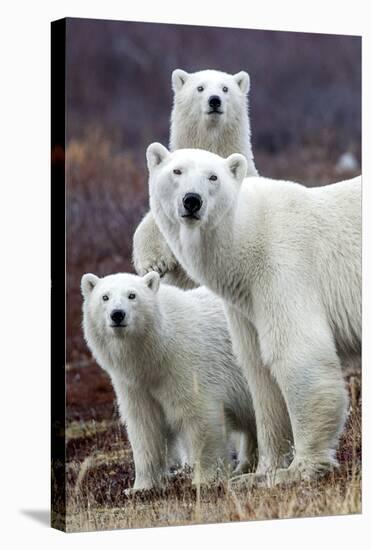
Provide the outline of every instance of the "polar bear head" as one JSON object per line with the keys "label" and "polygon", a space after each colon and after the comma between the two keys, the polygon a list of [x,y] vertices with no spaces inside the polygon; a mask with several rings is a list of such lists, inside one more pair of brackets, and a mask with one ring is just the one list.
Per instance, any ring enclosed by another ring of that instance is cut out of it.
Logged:
{"label": "polar bear head", "polygon": [[160,282],[159,275],[155,272],[151,272],[142,277],[131,274],[119,273],[100,278],[90,273],[83,275],[81,282],[81,289],[84,300],[84,323],[90,323],[102,337],[108,336],[121,337],[132,334],[142,335],[152,321],[156,305],[156,296]]}
{"label": "polar bear head", "polygon": [[193,227],[210,224],[214,226],[220,222],[233,203],[247,170],[247,162],[244,156],[240,154],[232,154],[226,159],[204,150],[198,149],[180,149],[170,153],[162,144],[154,143],[147,148],[147,161],[150,175],[149,182],[151,202],[154,212],[165,216],[169,221]]}
{"label": "polar bear head", "polygon": [[172,74],[172,85],[174,93],[174,111],[179,115],[185,114],[180,118],[193,126],[203,122],[207,126],[216,126],[227,124],[232,126],[240,124],[239,120],[242,114],[246,112],[246,98],[250,85],[250,79],[248,73],[242,71],[234,75],[215,70],[204,70],[193,73],[189,73],[181,69],[175,69]]}

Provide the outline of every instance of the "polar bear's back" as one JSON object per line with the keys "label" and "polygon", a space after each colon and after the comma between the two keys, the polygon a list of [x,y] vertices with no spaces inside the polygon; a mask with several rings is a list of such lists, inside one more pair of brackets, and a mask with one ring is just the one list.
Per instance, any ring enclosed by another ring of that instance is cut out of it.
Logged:
{"label": "polar bear's back", "polygon": [[329,216],[330,220],[335,221],[334,216],[352,220],[353,225],[353,229],[360,230],[361,224],[360,210],[361,206],[361,175],[354,178],[325,186],[312,188],[308,190],[317,200],[323,212]]}

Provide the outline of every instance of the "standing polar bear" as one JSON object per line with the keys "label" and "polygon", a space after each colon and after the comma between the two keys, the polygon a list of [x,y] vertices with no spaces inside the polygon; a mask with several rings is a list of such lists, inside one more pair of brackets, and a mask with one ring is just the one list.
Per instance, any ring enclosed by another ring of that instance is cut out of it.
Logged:
{"label": "standing polar bear", "polygon": [[[236,152],[244,155],[247,160],[247,175],[257,175],[252,152],[250,134],[250,124],[247,101],[250,84],[249,74],[243,71],[233,75],[214,70],[205,70],[190,74],[183,70],[177,68],[172,74],[172,85],[174,93],[174,103],[171,117],[170,140],[170,150],[188,148],[201,148],[218,154],[224,157]],[[164,281],[185,288],[191,288],[195,284],[186,275],[156,226],[151,212],[149,212],[138,227],[134,236],[133,258],[136,271],[141,275],[154,270],[165,276]]]}
{"label": "standing polar bear", "polygon": [[159,275],[153,271],[142,278],[131,274],[115,274],[100,279],[92,274],[83,275],[81,285],[84,298],[83,313],[83,325],[85,338],[97,361],[110,374],[117,397],[122,419],[126,424],[135,462],[135,490],[164,486],[170,465],[176,460],[179,444],[186,463],[199,466],[195,469],[195,481],[207,482],[215,476],[217,467],[228,467],[230,460],[229,445],[231,432],[241,432],[238,472],[248,471],[254,463],[256,447],[256,429],[252,400],[243,374],[234,359],[222,300],[205,288],[186,291],[167,285],[159,285]]}
{"label": "standing polar bear", "polygon": [[[234,154],[226,159],[202,150],[180,150],[172,153],[156,142],[147,149],[151,209],[157,224],[182,265],[196,282],[207,286],[224,300],[235,352],[244,370],[252,394],[257,424],[259,459],[257,471],[240,479],[241,483],[276,483],[314,477],[336,465],[336,448],[346,419],[348,398],[340,367],[340,356],[360,351],[361,331],[361,177],[319,188],[308,189],[298,184],[261,178],[245,178],[247,162],[242,155]],[[294,444],[294,455],[289,468],[284,467],[291,440]]]}

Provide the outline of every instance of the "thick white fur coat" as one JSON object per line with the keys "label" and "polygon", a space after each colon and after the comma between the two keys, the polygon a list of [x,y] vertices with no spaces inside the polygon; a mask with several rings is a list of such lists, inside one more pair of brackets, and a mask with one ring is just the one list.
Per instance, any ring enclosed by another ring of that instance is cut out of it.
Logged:
{"label": "thick white fur coat", "polygon": [[[340,356],[360,352],[361,330],[361,177],[323,187],[309,189],[295,183],[255,177],[244,179],[246,162],[241,155],[234,155],[226,160],[201,150],[186,150],[169,153],[160,144],[152,144],[147,153],[150,172],[150,204],[155,220],[177,258],[193,280],[208,287],[224,299],[235,351],[243,367],[252,393],[257,421],[259,448],[258,474],[274,473],[274,482],[290,481],[301,476],[311,477],[336,465],[336,448],[347,416],[347,394],[340,367]],[[203,203],[196,219],[184,218],[183,199],[187,192],[198,193]],[[294,456],[289,468],[275,469],[285,466],[292,442],[294,446]],[[174,167],[182,169],[179,177],[172,176]],[[217,176],[217,182],[209,182],[209,173]],[[250,475],[251,482],[259,478]]]}
{"label": "thick white fur coat", "polygon": [[[228,469],[230,461],[230,437],[233,432],[241,432],[242,440],[238,471],[242,472],[251,469],[255,456],[256,442],[256,428],[252,402],[246,381],[233,356],[222,300],[204,288],[187,291],[159,283],[159,274],[151,273],[142,278],[128,274],[116,274],[100,279],[88,274],[83,277],[82,288],[84,297],[83,325],[86,341],[99,365],[109,373],[116,393],[122,419],[126,425],[134,457],[136,475],[134,490],[164,486],[171,465],[182,455],[182,461],[195,467],[195,479],[202,482],[211,480],[215,476],[218,466]],[[112,308],[125,311],[124,328],[111,327],[110,314]]]}

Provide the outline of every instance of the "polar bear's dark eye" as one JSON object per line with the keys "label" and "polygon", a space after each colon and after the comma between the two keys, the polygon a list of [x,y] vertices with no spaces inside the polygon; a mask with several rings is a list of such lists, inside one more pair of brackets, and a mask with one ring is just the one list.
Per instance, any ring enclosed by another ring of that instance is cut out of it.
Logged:
{"label": "polar bear's dark eye", "polygon": [[102,297],[103,301],[108,301],[109,299],[108,295],[103,295]]}
{"label": "polar bear's dark eye", "polygon": [[211,175],[209,178],[210,181],[216,181],[218,179],[216,175]]}
{"label": "polar bear's dark eye", "polygon": [[136,296],[135,293],[131,293],[128,295],[128,299],[132,300],[135,299]]}
{"label": "polar bear's dark eye", "polygon": [[181,175],[182,173],[180,169],[174,169],[173,172],[175,175]]}
{"label": "polar bear's dark eye", "polygon": [[197,90],[200,92],[204,91],[204,87],[203,86],[199,86],[198,85]]}
{"label": "polar bear's dark eye", "polygon": [[228,87],[226,86],[223,87],[223,92],[226,92],[224,93],[228,92]]}

